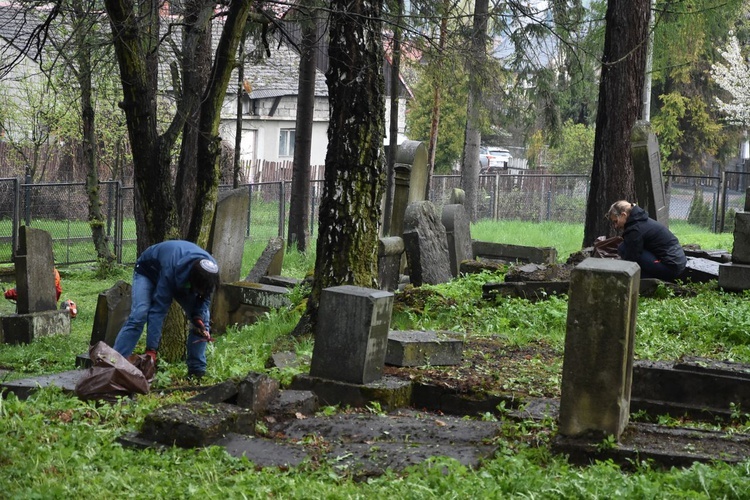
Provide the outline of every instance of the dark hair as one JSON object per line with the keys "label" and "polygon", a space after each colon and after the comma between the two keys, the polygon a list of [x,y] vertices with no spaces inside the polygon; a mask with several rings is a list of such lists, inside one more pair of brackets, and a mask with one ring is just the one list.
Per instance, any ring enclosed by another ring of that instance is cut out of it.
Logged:
{"label": "dark hair", "polygon": [[213,261],[206,259],[195,260],[192,266],[189,279],[192,288],[202,296],[210,296],[220,283],[218,266]]}

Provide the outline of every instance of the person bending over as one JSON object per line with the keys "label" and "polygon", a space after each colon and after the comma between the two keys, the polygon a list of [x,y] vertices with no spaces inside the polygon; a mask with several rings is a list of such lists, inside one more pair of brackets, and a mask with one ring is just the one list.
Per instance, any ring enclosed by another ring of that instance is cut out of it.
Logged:
{"label": "person bending over", "polygon": [[173,299],[177,301],[190,319],[191,326],[187,341],[187,359],[188,377],[202,378],[206,370],[206,341],[211,339],[209,331],[211,297],[219,282],[219,269],[213,257],[200,247],[188,241],[172,240],[156,244],[146,249],[136,261],[132,284],[132,301],[130,315],[117,335],[113,348],[123,356],[129,356],[135,348],[145,324],[147,328],[146,352],[155,362],[162,333],[163,323]]}
{"label": "person bending over", "polygon": [[618,254],[622,259],[638,263],[641,268],[641,278],[655,278],[667,281],[674,281],[685,269],[687,260],[684,251],[677,238],[671,233],[667,227],[655,220],[650,219],[646,211],[634,204],[626,200],[621,200],[612,204],[608,212],[607,216],[618,231],[623,231],[622,236],[624,241],[618,246]]}

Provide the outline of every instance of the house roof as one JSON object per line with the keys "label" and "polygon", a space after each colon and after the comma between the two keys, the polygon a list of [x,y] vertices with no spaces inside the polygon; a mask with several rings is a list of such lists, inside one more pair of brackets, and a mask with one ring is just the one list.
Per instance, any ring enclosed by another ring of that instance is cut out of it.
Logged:
{"label": "house roof", "polygon": [[17,62],[20,56],[37,60],[41,53],[41,43],[37,32],[44,22],[43,13],[39,9],[27,7],[20,7],[11,2],[0,2],[0,38],[6,42],[0,49],[0,59],[4,68],[10,61]]}

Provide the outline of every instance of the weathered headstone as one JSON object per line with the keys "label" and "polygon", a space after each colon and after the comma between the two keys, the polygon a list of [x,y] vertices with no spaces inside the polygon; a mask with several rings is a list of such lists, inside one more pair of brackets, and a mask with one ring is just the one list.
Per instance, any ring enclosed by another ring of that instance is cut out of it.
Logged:
{"label": "weathered headstone", "polygon": [[450,198],[450,204],[453,205],[460,204],[458,205],[463,205],[465,201],[465,190],[458,188],[454,188],[451,193]]}
{"label": "weathered headstone", "polygon": [[314,350],[311,362],[310,376],[357,384],[367,384],[382,378],[387,348],[388,333],[393,303],[393,294],[389,292],[347,285],[324,289],[321,294],[316,326]]}
{"label": "weathered headstone", "polygon": [[635,124],[631,134],[631,152],[635,176],[635,187],[637,203],[648,212],[650,217],[666,225],[670,222],[660,162],[660,152],[657,138],[647,122],[640,121]]}
{"label": "weathered headstone", "polygon": [[239,280],[244,250],[245,234],[247,224],[249,201],[249,191],[245,188],[240,188],[219,194],[217,205],[207,247],[219,266],[221,282],[233,282]]}
{"label": "weathered headstone", "polygon": [[750,289],[750,212],[738,212],[735,216],[735,224],[733,236],[734,240],[732,252],[732,262],[719,265],[718,282],[719,287],[725,290],[737,292]]}
{"label": "weathered headstone", "polygon": [[276,309],[289,306],[290,302],[289,297],[290,289],[277,286],[239,281],[234,283],[222,283],[214,294],[211,317],[212,323],[212,333],[223,334],[229,326],[234,325],[244,326],[254,323],[272,309]]}
{"label": "weathered headstone", "polygon": [[[90,342],[90,347],[101,341],[112,347],[121,328],[127,319],[130,313],[132,299],[131,295],[132,289],[131,285],[119,279],[110,289],[98,295]],[[88,352],[77,356],[76,366],[88,367],[91,363]]]}
{"label": "weathered headstone", "polygon": [[446,240],[448,248],[450,268],[453,276],[455,277],[459,275],[461,261],[473,259],[472,241],[470,230],[470,220],[463,206],[459,204],[453,204],[451,205],[444,205],[442,213],[441,220],[446,232]]}
{"label": "weathered headstone", "polygon": [[285,244],[283,238],[271,238],[267,245],[253,267],[245,278],[245,281],[258,283],[264,276],[273,276],[280,275],[282,270],[284,249]]}
{"label": "weathered headstone", "polygon": [[19,248],[15,259],[17,299],[17,310],[19,314],[26,314],[52,310],[56,310],[56,298],[54,268],[54,261],[52,249],[52,239],[48,232],[22,225],[19,230]]}
{"label": "weathered headstone", "polygon": [[408,262],[411,282],[415,287],[424,284],[438,284],[448,282],[452,278],[445,230],[432,203],[428,201],[413,202],[408,206],[405,214],[403,239]]}
{"label": "weathered headstone", "polygon": [[390,236],[402,236],[405,211],[409,203],[426,199],[427,183],[429,172],[427,160],[427,150],[423,143],[418,141],[404,141],[399,147],[394,165],[394,188],[393,205],[391,213]]}
{"label": "weathered headstone", "polygon": [[400,276],[402,257],[404,253],[404,243],[402,238],[393,236],[379,239],[378,248],[378,281],[380,289],[389,291],[393,291],[397,289],[400,281]]}
{"label": "weathered headstone", "polygon": [[618,440],[629,420],[630,400],[632,380],[633,352],[640,279],[640,268],[636,263],[610,259],[588,258],[575,268],[571,277],[563,367],[559,427],[560,434],[572,437],[586,437],[596,439],[612,435]]}

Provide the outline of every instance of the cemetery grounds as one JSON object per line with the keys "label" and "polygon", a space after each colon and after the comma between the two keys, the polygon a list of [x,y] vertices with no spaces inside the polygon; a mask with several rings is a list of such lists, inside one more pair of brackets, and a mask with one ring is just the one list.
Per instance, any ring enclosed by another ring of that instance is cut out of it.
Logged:
{"label": "cemetery grounds", "polygon": [[[188,385],[184,364],[161,364],[150,394],[109,406],[82,402],[55,389],[43,389],[24,402],[11,395],[0,400],[0,498],[67,498],[85,494],[109,497],[160,498],[363,498],[387,495],[402,498],[570,498],[715,498],[747,498],[750,493],[750,461],[738,465],[696,464],[689,468],[660,469],[648,463],[634,463],[627,471],[608,461],[581,468],[548,451],[557,424],[553,421],[510,421],[502,405],[495,411],[465,417],[503,422],[496,455],[474,471],[450,460],[437,458],[400,472],[390,472],[381,477],[355,478],[333,461],[284,470],[273,468],[258,470],[249,461],[230,457],[221,449],[145,451],[124,448],[116,442],[123,433],[136,431],[148,413],[167,403],[183,401],[196,393],[179,389]],[[455,367],[422,367],[409,369],[409,376],[471,393],[501,393],[537,397],[559,397],[567,304],[565,296],[534,303],[521,299],[502,298],[492,302],[482,299],[482,284],[502,280],[502,274],[484,272],[437,286],[424,286],[396,294],[391,330],[448,330],[467,334],[463,364]],[[685,355],[750,363],[750,304],[746,295],[722,293],[712,283],[693,286],[695,297],[676,297],[665,289],[660,297],[639,300],[635,354],[638,359],[673,360]],[[87,349],[97,296],[119,279],[131,280],[131,267],[123,267],[102,278],[90,267],[62,268],[63,299],[72,298],[79,306],[70,337],[47,337],[25,346],[0,345],[0,378],[9,379],[73,369],[75,355]],[[284,383],[310,366],[268,371],[264,364],[272,352],[293,350],[301,359],[310,359],[313,339],[289,336],[300,315],[304,289],[293,292],[295,307],[270,313],[265,321],[230,331],[208,347],[209,369],[204,384],[212,384],[253,371],[266,372]],[[475,239],[527,245],[556,246],[562,261],[581,246],[581,225],[498,222],[477,224],[471,231]],[[691,422],[681,417],[659,416],[656,424],[750,432],[750,408],[734,408],[732,422]],[[702,248],[731,250],[732,234],[712,234],[685,224],[671,227],[683,244],[699,244]],[[285,257],[284,275],[301,278],[311,270],[314,257],[291,253]],[[360,411],[387,417],[377,404],[361,409],[323,407],[323,413]],[[256,244],[243,258],[243,276],[260,253]],[[13,312],[5,300],[1,306],[3,313]],[[311,446],[326,446],[311,436]],[[632,415],[631,420],[642,421],[643,415]]]}

